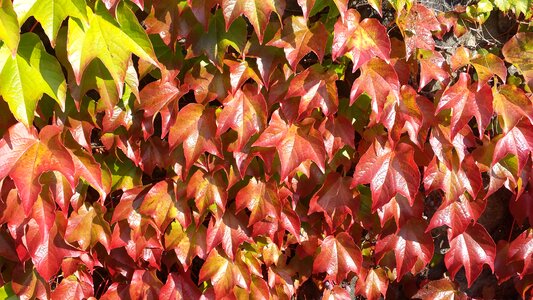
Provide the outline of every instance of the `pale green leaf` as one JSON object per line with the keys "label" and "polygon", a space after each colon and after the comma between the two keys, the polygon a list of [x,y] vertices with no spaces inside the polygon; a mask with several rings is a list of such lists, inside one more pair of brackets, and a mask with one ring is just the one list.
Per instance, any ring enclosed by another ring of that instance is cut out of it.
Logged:
{"label": "pale green leaf", "polygon": [[4,42],[12,52],[14,56],[16,53],[20,38],[19,24],[17,18],[17,16],[13,8],[11,1],[7,0],[0,0],[0,40],[4,41]]}
{"label": "pale green leaf", "polygon": [[47,53],[42,43],[37,35],[33,33],[24,33],[21,38],[17,53],[14,58],[11,54],[11,50],[5,45],[0,48],[0,94],[8,104],[11,111],[16,119],[28,126],[32,124],[37,103],[45,93],[57,101],[63,110],[66,96],[66,82],[60,65],[56,59],[51,55]]}

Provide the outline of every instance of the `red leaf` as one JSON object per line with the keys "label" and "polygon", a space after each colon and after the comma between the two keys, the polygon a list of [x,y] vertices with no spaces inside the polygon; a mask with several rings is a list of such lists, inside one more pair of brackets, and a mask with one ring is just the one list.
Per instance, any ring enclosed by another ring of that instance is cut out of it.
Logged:
{"label": "red leaf", "polygon": [[523,121],[501,137],[497,142],[494,151],[492,161],[493,165],[503,159],[510,154],[515,155],[518,161],[517,175],[521,173],[530,156],[531,151],[533,151],[533,127],[529,121]]}
{"label": "red leaf", "polygon": [[272,180],[266,183],[253,177],[246,186],[238,191],[235,199],[236,203],[236,214],[246,207],[251,211],[248,222],[248,227],[249,227],[258,222],[264,220],[271,222],[276,220],[280,217],[281,211],[281,205],[278,193],[278,189],[276,183]]}
{"label": "red leaf", "polygon": [[466,195],[462,195],[455,201],[444,201],[434,214],[426,231],[445,225],[451,228],[451,237],[455,237],[465,231],[470,224],[477,221],[485,209],[487,201],[480,198],[477,198],[471,201]]}
{"label": "red leaf", "polygon": [[352,299],[349,292],[344,288],[341,288],[343,287],[337,285],[332,289],[324,289],[324,291],[322,299],[327,300],[350,300]]}
{"label": "red leaf", "polygon": [[356,167],[352,187],[357,185],[370,183],[370,187],[372,192],[372,210],[374,211],[381,207],[391,200],[398,193],[409,199],[409,203],[412,205],[415,199],[420,183],[420,173],[414,159],[414,149],[409,145],[404,143],[400,143],[392,150],[387,142],[384,146],[375,141],[361,158]]}
{"label": "red leaf", "polygon": [[[196,206],[202,216],[208,210],[213,212],[217,218],[220,218],[225,211],[227,199],[226,184],[221,172],[209,173],[205,173],[198,169],[189,180],[187,187],[187,197],[195,199]],[[216,207],[211,207],[214,203]]]}
{"label": "red leaf", "polygon": [[385,296],[388,288],[389,280],[385,270],[381,268],[375,269],[363,269],[359,278],[356,283],[355,293],[360,294],[364,296],[369,300],[376,300],[381,298],[381,295]]}
{"label": "red leaf", "polygon": [[522,233],[514,240],[510,243],[508,253],[508,263],[516,262],[517,261],[523,263],[523,267],[520,273],[520,278],[522,278],[528,274],[533,274],[533,229],[530,228]]}
{"label": "red leaf", "polygon": [[295,76],[290,83],[286,98],[300,97],[298,111],[298,115],[300,116],[305,113],[309,114],[316,108],[320,108],[323,113],[327,116],[336,112],[338,108],[338,96],[336,84],[337,75],[334,71],[323,68],[320,64],[315,64]]}
{"label": "red leaf", "polygon": [[82,299],[89,298],[93,296],[93,286],[85,282],[81,281],[73,275],[64,278],[51,294],[52,299]]}
{"label": "red leaf", "polygon": [[372,112],[375,116],[373,120],[377,121],[380,120],[383,109],[388,97],[399,98],[400,86],[396,72],[393,67],[382,60],[378,58],[373,58],[361,67],[361,75],[354,81],[350,95],[350,106],[356,101],[359,96],[365,93],[372,99]]}
{"label": "red leaf", "polygon": [[360,22],[360,13],[353,9],[348,9],[345,19],[339,19],[335,24],[332,51],[332,59],[334,60],[348,53],[349,56],[353,63],[353,72],[374,57],[378,57],[389,63],[391,48],[391,43],[387,33],[387,29],[377,19],[367,18]]}
{"label": "red leaf", "polygon": [[485,263],[494,271],[494,263],[496,255],[496,246],[494,242],[483,226],[479,224],[475,224],[468,227],[463,233],[453,238],[449,230],[449,237],[450,249],[445,255],[444,260],[447,268],[450,273],[450,277],[453,279],[458,271],[463,267],[465,268],[468,287],[470,287],[480,274]]}
{"label": "red leaf", "polygon": [[284,50],[287,59],[292,69],[295,70],[297,65],[302,58],[310,52],[314,52],[321,62],[325,52],[325,47],[328,37],[328,33],[323,24],[319,21],[314,23],[313,27],[309,28],[308,29],[306,20],[302,17],[296,16],[292,16],[286,19],[283,26],[283,31],[279,31],[273,39],[267,45],[275,46]]}
{"label": "red leaf", "polygon": [[410,10],[403,10],[398,18],[397,23],[401,30],[405,40],[406,50],[406,58],[409,59],[411,55],[416,49],[421,48],[419,49],[433,50],[435,46],[435,42],[430,31],[437,31],[441,29],[440,24],[436,18],[433,11],[421,4],[415,3]]}
{"label": "red leaf", "polygon": [[160,291],[159,300],[164,300],[187,299],[196,300],[201,299],[201,293],[195,283],[191,279],[188,273],[183,274],[179,274],[174,272],[169,274],[167,281]]}
{"label": "red leaf", "polygon": [[351,216],[353,222],[353,217],[357,209],[355,198],[356,192],[351,190],[350,187],[351,178],[349,176],[345,177],[336,172],[328,174],[321,188],[310,200],[308,214],[315,212],[323,212],[326,222],[329,226],[330,230],[334,231],[337,226],[341,225],[348,214]]}
{"label": "red leaf", "polygon": [[207,250],[208,252],[215,247],[221,244],[227,256],[232,260],[234,260],[235,255],[239,246],[244,242],[252,243],[248,230],[243,219],[240,215],[235,215],[231,212],[226,212],[223,217],[217,220],[212,218],[207,230],[206,240]]}
{"label": "red leaf", "polygon": [[401,226],[398,231],[378,240],[375,247],[375,257],[378,262],[383,258],[385,254],[391,251],[395,253],[397,276],[398,283],[403,275],[412,269],[419,262],[426,266],[431,261],[434,249],[433,240],[430,233],[426,232],[427,223],[420,219],[411,219]]}
{"label": "red leaf", "polygon": [[419,92],[432,80],[442,83],[449,77],[447,70],[447,66],[445,58],[438,52],[433,50],[424,50],[420,49],[418,53],[418,59],[420,63],[420,83],[418,89]]}
{"label": "red leaf", "polygon": [[174,221],[169,226],[165,234],[165,250],[174,250],[178,259],[186,272],[192,264],[194,258],[197,256],[204,259],[208,253],[206,243],[206,227],[202,224],[197,227],[191,224],[185,231],[179,222]]}
{"label": "red leaf", "polygon": [[230,127],[237,132],[238,136],[235,151],[241,152],[253,135],[262,131],[266,126],[268,109],[264,97],[256,86],[249,85],[245,85],[242,90],[239,89],[234,95],[230,95],[224,102],[224,108],[217,119],[218,126],[217,135],[226,132]]}
{"label": "red leaf", "polygon": [[37,198],[41,190],[41,186],[39,182],[40,175],[45,172],[55,170],[61,172],[69,181],[72,186],[74,186],[74,180],[75,168],[70,154],[60,141],[60,136],[61,131],[58,127],[52,126],[45,126],[38,135],[34,127],[27,129],[22,123],[18,123],[12,126],[0,141],[0,154],[2,157],[0,164],[0,179],[10,176],[13,180],[20,196],[25,213],[29,214],[33,205]]}
{"label": "red leaf", "polygon": [[361,251],[354,242],[351,236],[344,232],[342,232],[335,236],[331,235],[323,240],[319,248],[320,252],[317,254],[313,263],[313,273],[327,272],[326,280],[332,280],[337,283],[341,283],[345,279],[346,279],[349,272],[359,273],[359,271],[362,265],[362,258]]}
{"label": "red leaf", "polygon": [[325,158],[326,154],[322,139],[318,132],[309,124],[305,124],[305,119],[302,125],[288,124],[280,117],[278,109],[272,115],[269,125],[256,142],[251,146],[262,147],[272,147],[276,148],[278,154],[281,162],[281,180],[285,180],[299,165],[307,160],[314,162],[323,172],[325,168]]}
{"label": "red leaf", "polygon": [[221,156],[220,151],[220,141],[216,137],[216,133],[215,110],[211,108],[206,108],[200,104],[190,103],[181,109],[176,116],[176,121],[171,127],[168,139],[171,148],[183,143],[183,147],[185,156],[187,171],[197,161],[201,154],[207,151],[211,154]]}
{"label": "red leaf", "polygon": [[377,212],[380,220],[381,226],[384,227],[387,221],[394,217],[397,227],[400,228],[409,220],[413,218],[418,219],[422,218],[423,213],[424,209],[423,204],[422,194],[419,193],[412,206],[410,204],[408,199],[400,194],[398,194],[394,197],[386,204],[380,208],[379,208]]}
{"label": "red leaf", "polygon": [[445,109],[452,109],[451,128],[451,136],[452,138],[469,122],[472,117],[475,117],[478,126],[479,136],[481,137],[493,114],[492,100],[493,100],[491,89],[488,85],[484,85],[478,90],[475,84],[470,85],[470,76],[466,73],[461,73],[457,82],[453,85],[446,88],[440,100],[436,110],[437,114]]}

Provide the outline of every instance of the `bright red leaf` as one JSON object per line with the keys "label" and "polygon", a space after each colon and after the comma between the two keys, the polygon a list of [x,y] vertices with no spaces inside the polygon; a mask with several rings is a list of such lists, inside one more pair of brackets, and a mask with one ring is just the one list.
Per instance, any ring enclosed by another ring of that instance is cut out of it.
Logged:
{"label": "bright red leaf", "polygon": [[362,256],[360,250],[349,235],[344,232],[342,232],[335,236],[331,235],[323,240],[319,248],[319,251],[314,260],[313,265],[313,273],[327,272],[326,279],[339,283],[345,280],[350,271],[358,274],[362,264]]}

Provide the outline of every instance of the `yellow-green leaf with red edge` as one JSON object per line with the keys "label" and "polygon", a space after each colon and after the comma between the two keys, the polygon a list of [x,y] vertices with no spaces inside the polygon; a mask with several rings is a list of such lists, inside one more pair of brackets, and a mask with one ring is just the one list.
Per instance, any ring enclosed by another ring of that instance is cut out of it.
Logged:
{"label": "yellow-green leaf with red edge", "polygon": [[72,213],[68,219],[65,234],[65,240],[71,244],[76,242],[82,250],[87,250],[98,242],[109,252],[110,251],[111,231],[110,225],[104,218],[104,214],[106,213],[106,209],[97,203],[90,205],[86,203]]}
{"label": "yellow-green leaf with red edge", "polygon": [[528,160],[533,149],[533,126],[529,121],[525,120],[519,123],[508,132],[498,137],[494,150],[492,161],[493,166],[509,154],[515,155],[518,161],[517,175],[521,173]]}
{"label": "yellow-green leaf with red edge", "polygon": [[314,162],[323,172],[325,169],[325,161],[326,155],[323,141],[319,133],[312,126],[314,121],[309,119],[304,120],[301,124],[289,124],[281,118],[279,110],[276,110],[272,115],[269,125],[263,132],[252,146],[257,147],[271,147],[276,148],[281,164],[281,180],[285,180],[300,164],[308,160]]}
{"label": "yellow-green leaf with red edge", "polygon": [[402,10],[397,19],[397,23],[404,37],[406,49],[406,59],[409,59],[412,54],[415,53],[416,49],[420,49],[433,50],[435,46],[435,42],[431,31],[438,31],[441,29],[440,24],[433,11],[422,4],[415,3],[409,10]]}
{"label": "yellow-green leaf with red edge", "polygon": [[315,257],[313,264],[313,273],[318,274],[318,273],[327,272],[326,280],[331,280],[337,283],[341,283],[347,277],[350,272],[359,273],[360,268],[362,268],[362,255],[360,249],[355,243],[352,237],[346,232],[338,233],[340,234],[327,236],[322,242]]}
{"label": "yellow-green leaf with red edge", "polygon": [[424,172],[424,186],[427,193],[439,189],[444,192],[445,201],[449,203],[455,201],[466,192],[468,192],[472,198],[476,198],[482,187],[482,183],[481,174],[479,169],[471,155],[467,155],[462,162],[458,162],[456,158],[449,167],[435,157],[434,158]]}
{"label": "yellow-green leaf with red edge", "polygon": [[251,278],[247,267],[238,261],[234,262],[225,256],[218,253],[217,249],[213,249],[210,253],[202,267],[199,274],[199,282],[209,280],[212,284],[217,298],[222,298],[228,296],[233,296],[233,287],[238,286],[244,289],[249,290]]}
{"label": "yellow-green leaf with red edge", "polygon": [[397,74],[393,67],[381,59],[379,58],[373,58],[361,67],[361,75],[354,82],[350,94],[350,106],[357,100],[359,96],[365,93],[372,99],[371,105],[372,113],[371,119],[375,122],[380,120],[384,105],[388,97],[399,98],[400,86]]}
{"label": "yellow-green leaf with red edge", "polygon": [[332,59],[334,60],[346,54],[352,60],[354,72],[362,65],[374,57],[378,57],[389,63],[391,48],[391,43],[387,33],[387,29],[377,19],[371,18],[367,18],[361,21],[361,17],[358,11],[352,9],[348,9],[345,20],[339,19],[335,24],[334,34],[332,48]]}
{"label": "yellow-green leaf with red edge", "polygon": [[69,152],[63,145],[60,139],[61,129],[55,126],[45,126],[38,135],[35,127],[27,128],[22,123],[18,123],[12,126],[0,141],[0,153],[2,157],[0,164],[0,178],[11,177],[16,185],[25,213],[29,214],[33,205],[37,198],[41,190],[41,185],[39,182],[40,175],[45,172],[55,170],[61,172],[69,181],[72,186],[74,186],[74,181],[75,167]]}
{"label": "yellow-green leaf with red edge", "polygon": [[238,191],[235,199],[236,203],[236,214],[246,207],[251,213],[248,222],[248,227],[249,227],[258,222],[266,219],[268,221],[274,221],[281,217],[281,205],[278,193],[278,188],[275,181],[271,180],[267,182],[252,177],[246,186]]}
{"label": "yellow-green leaf with red edge", "polygon": [[207,251],[210,251],[217,246],[221,244],[224,251],[231,260],[234,260],[238,248],[245,242],[253,243],[253,241],[250,236],[249,230],[247,229],[245,219],[242,214],[235,214],[233,211],[229,210],[224,213],[223,217],[218,219],[212,218],[207,229],[206,241]]}
{"label": "yellow-green leaf with red edge", "polygon": [[436,114],[439,114],[442,110],[451,109],[451,118],[450,122],[452,140],[462,128],[467,125],[471,118],[475,117],[478,128],[479,136],[482,137],[485,129],[489,123],[493,113],[493,98],[491,88],[486,84],[478,89],[476,84],[471,84],[469,73],[460,73],[458,81],[445,89],[440,99],[436,109]]}
{"label": "yellow-green leaf with red edge", "polygon": [[410,204],[412,205],[418,192],[420,181],[420,173],[414,159],[414,149],[411,145],[404,143],[398,143],[393,149],[388,142],[381,143],[376,140],[374,142],[363,155],[356,166],[352,183],[352,187],[362,184],[366,184],[370,183],[370,188],[372,192],[372,210],[374,211],[386,204],[399,193],[408,199]]}
{"label": "yellow-green leaf with red edge", "polygon": [[227,188],[227,184],[222,175],[222,172],[206,173],[201,170],[197,170],[190,178],[187,187],[187,198],[195,198],[195,203],[201,216],[210,211],[218,218],[220,219],[226,208],[228,194],[226,188]]}
{"label": "yellow-green leaf with red edge", "polygon": [[286,98],[296,97],[300,97],[298,109],[298,116],[309,115],[315,108],[319,108],[327,116],[336,112],[338,108],[338,96],[336,84],[338,77],[334,71],[323,68],[320,64],[316,64],[299,73],[291,80],[286,96]]}
{"label": "yellow-green leaf with red edge", "polygon": [[474,53],[462,46],[456,50],[456,54],[451,59],[452,67],[454,71],[459,68],[468,64],[472,65],[476,70],[478,81],[478,90],[495,75],[496,75],[505,83],[507,76],[507,69],[503,60],[494,54],[483,49]]}
{"label": "yellow-green leaf with red edge", "polygon": [[19,23],[24,24],[28,18],[33,17],[40,23],[45,33],[54,47],[57,34],[64,20],[68,17],[77,19],[87,24],[87,10],[89,9],[84,0],[52,0],[40,1],[36,0],[28,1],[15,0],[13,6],[18,16]]}
{"label": "yellow-green leaf with red edge", "polygon": [[521,72],[526,82],[530,89],[533,89],[533,66],[530,59],[533,55],[533,32],[519,32],[513,37],[508,41],[505,44],[502,49],[502,53],[504,56],[506,61],[516,66]]}
{"label": "yellow-green leaf with red edge", "polygon": [[331,172],[326,178],[322,186],[311,199],[309,205],[308,215],[315,212],[323,212],[326,223],[329,225],[330,230],[334,231],[336,227],[343,223],[348,214],[352,217],[352,221],[357,210],[356,195],[358,193],[350,189],[351,180],[350,176],[343,176],[336,172]]}
{"label": "yellow-green leaf with red edge", "polygon": [[376,300],[381,298],[381,295],[386,296],[389,282],[386,271],[383,268],[379,267],[375,269],[371,268],[369,269],[363,268],[360,273],[359,279],[357,280],[355,289],[355,293],[365,296],[369,300]]}
{"label": "yellow-green leaf with red edge", "polygon": [[523,90],[513,85],[502,85],[497,88],[493,88],[493,94],[494,98],[493,101],[494,111],[498,114],[498,118],[500,121],[500,125],[505,133],[509,132],[523,117],[528,119],[533,124],[533,100],[527,96]]}
{"label": "yellow-green leaf with red edge", "polygon": [[242,15],[246,16],[248,20],[252,25],[258,38],[260,43],[263,43],[263,33],[264,33],[270,18],[272,12],[275,12],[281,20],[285,9],[285,1],[267,0],[222,0],[221,3],[223,13],[226,24],[226,31],[227,31],[235,19]]}
{"label": "yellow-green leaf with red edge", "polygon": [[430,280],[421,287],[418,291],[413,297],[413,298],[425,300],[467,300],[467,295],[460,291],[459,290],[455,283],[448,278],[443,278],[438,280]]}
{"label": "yellow-green leaf with red edge", "polygon": [[173,221],[168,227],[164,235],[165,245],[164,243],[166,251],[174,250],[178,259],[186,272],[192,264],[194,258],[197,257],[204,259],[208,253],[206,243],[206,229],[204,225],[200,224],[197,229],[195,225],[191,225],[184,229],[182,225],[177,221]]}
{"label": "yellow-green leaf with red edge", "polygon": [[263,95],[256,85],[246,84],[242,89],[238,89],[234,95],[229,95],[224,102],[224,108],[217,118],[217,135],[224,133],[230,128],[236,131],[238,135],[234,151],[242,151],[253,135],[262,131],[266,127],[268,111],[266,102]]}
{"label": "yellow-green leaf with red edge", "polygon": [[54,56],[47,53],[43,44],[38,35],[30,32],[21,35],[16,55],[13,54],[10,48],[4,43],[0,48],[0,87],[0,94],[7,103],[14,117],[28,127],[32,125],[39,100],[46,94],[54,99],[60,106],[63,111],[65,108],[66,90],[66,82],[60,65]]}
{"label": "yellow-green leaf with red edge", "polygon": [[131,53],[158,67],[158,62],[151,43],[146,33],[131,10],[123,2],[119,3],[116,9],[116,20],[111,15],[102,2],[96,2],[95,13],[88,11],[88,25],[83,24],[76,19],[69,17],[68,26],[67,51],[68,59],[72,66],[77,84],[81,84],[82,76],[91,61],[96,58],[100,59],[113,78],[119,95],[121,96]]}
{"label": "yellow-green leaf with red edge", "polygon": [[496,255],[496,246],[493,240],[484,227],[480,224],[476,223],[471,225],[462,233],[452,238],[450,229],[448,232],[450,246],[450,250],[445,255],[444,260],[446,267],[450,274],[452,281],[463,266],[466,274],[467,284],[469,288],[480,274],[485,263],[494,271],[494,263]]}
{"label": "yellow-green leaf with red edge", "polygon": [[168,138],[170,148],[172,149],[182,143],[186,164],[186,168],[188,171],[198,159],[202,153],[207,152],[221,157],[220,145],[220,141],[216,136],[216,123],[215,110],[200,104],[190,103],[181,109],[178,113],[174,122],[171,126]]}
{"label": "yellow-green leaf with red edge", "polygon": [[314,52],[317,56],[319,61],[322,62],[326,49],[326,45],[328,37],[328,33],[324,25],[320,21],[315,22],[313,26],[309,28],[304,18],[299,16],[292,16],[286,19],[283,26],[283,30],[278,31],[272,40],[267,45],[278,47],[283,49],[288,62],[292,69],[295,70],[301,59],[310,52]]}

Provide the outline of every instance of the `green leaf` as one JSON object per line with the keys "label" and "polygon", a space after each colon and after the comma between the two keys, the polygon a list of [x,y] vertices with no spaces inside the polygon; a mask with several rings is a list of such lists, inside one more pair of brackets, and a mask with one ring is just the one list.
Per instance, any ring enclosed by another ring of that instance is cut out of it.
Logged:
{"label": "green leaf", "polygon": [[80,85],[83,73],[93,59],[98,58],[108,70],[115,82],[117,90],[121,96],[131,54],[134,54],[147,61],[157,66],[158,64],[152,45],[142,26],[138,23],[135,14],[121,2],[117,7],[116,14],[117,20],[113,19],[104,5],[98,2],[95,9],[95,13],[89,12],[88,18],[89,22],[88,28],[77,19],[70,18],[68,26],[67,51],[69,60],[73,68],[77,84]]}
{"label": "green leaf", "polygon": [[86,1],[80,0],[15,0],[13,5],[18,17],[20,24],[23,24],[28,18],[32,16],[39,22],[40,22],[43,29],[53,45],[55,45],[55,39],[63,21],[69,16],[79,18],[86,22],[87,22],[87,10],[85,2]]}
{"label": "green leaf", "polygon": [[14,292],[11,286],[11,283],[8,283],[1,287],[0,288],[0,299],[11,300],[19,299],[15,293]]}
{"label": "green leaf", "polygon": [[16,53],[20,38],[19,25],[15,11],[13,10],[12,1],[4,0],[0,2],[0,38],[12,51],[13,57]]}
{"label": "green leaf", "polygon": [[12,57],[11,50],[5,45],[0,48],[0,86],[0,94],[9,105],[9,107],[15,118],[29,127],[33,121],[37,103],[45,93],[57,101],[63,110],[66,96],[66,84],[61,67],[57,60],[51,55],[47,53],[42,43],[37,35],[33,33],[22,34],[16,57]]}

